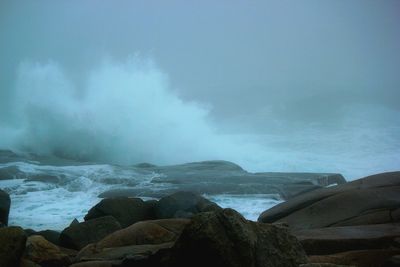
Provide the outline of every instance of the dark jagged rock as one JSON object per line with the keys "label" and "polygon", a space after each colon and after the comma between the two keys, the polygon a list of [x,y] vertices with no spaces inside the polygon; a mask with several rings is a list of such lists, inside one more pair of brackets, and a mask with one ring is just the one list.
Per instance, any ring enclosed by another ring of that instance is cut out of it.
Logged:
{"label": "dark jagged rock", "polygon": [[0,266],[9,267],[15,267],[19,266],[20,259],[24,251],[25,247],[25,243],[27,238],[22,228],[18,227],[6,227],[4,228],[0,228]]}
{"label": "dark jagged rock", "polygon": [[130,225],[139,221],[154,219],[154,208],[155,202],[151,201],[146,201],[146,202],[139,198],[110,198],[108,199],[104,199],[102,200],[88,211],[88,214],[83,218],[87,221],[97,218],[110,215],[114,217],[121,225],[124,228]]}
{"label": "dark jagged rock", "polygon": [[11,201],[10,197],[7,193],[0,189],[0,225],[8,226],[8,218],[10,209]]}
{"label": "dark jagged rock", "polygon": [[345,184],[333,187],[321,189],[301,195],[278,205],[262,213],[258,220],[261,222],[274,222],[285,223],[294,228],[317,228],[333,226],[360,225],[398,222],[400,218],[399,214],[400,202],[400,172],[389,172],[370,176]]}
{"label": "dark jagged rock", "polygon": [[155,211],[156,217],[161,219],[166,218],[187,218],[191,217],[195,214],[202,212],[213,211],[221,209],[218,205],[206,199],[200,195],[189,192],[178,192],[168,196],[164,197],[159,200],[155,207]]}
{"label": "dark jagged rock", "polygon": [[260,267],[264,266],[272,267],[279,266],[296,267],[300,264],[308,261],[300,244],[294,236],[290,235],[287,229],[272,225],[255,223],[245,219],[238,213],[231,209],[225,209],[215,212],[200,213],[194,216],[191,221],[184,230],[169,254],[165,258],[160,260],[164,266],[199,266],[240,267],[244,266],[253,267]]}
{"label": "dark jagged rock", "polygon": [[79,250],[90,243],[96,242],[100,240],[109,234],[110,234],[122,228],[115,218],[111,216],[105,216],[77,224],[72,225],[63,230],[60,236],[60,242],[61,246],[68,248],[75,249]]}

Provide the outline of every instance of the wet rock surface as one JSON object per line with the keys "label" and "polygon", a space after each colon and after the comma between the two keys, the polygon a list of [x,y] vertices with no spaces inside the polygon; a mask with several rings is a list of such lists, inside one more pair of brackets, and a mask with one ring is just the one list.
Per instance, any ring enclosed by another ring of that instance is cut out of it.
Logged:
{"label": "wet rock surface", "polygon": [[400,204],[400,171],[373,175],[345,184],[333,187],[321,189],[301,195],[274,207],[262,213],[259,218],[260,222],[283,224],[288,225],[292,232],[300,241],[309,256],[311,262],[316,264],[325,263],[366,267],[390,266],[392,257],[399,254],[400,246],[400,218],[399,214]]}
{"label": "wet rock surface", "polygon": [[219,266],[223,267],[238,266],[248,266],[252,267],[265,266],[297,266],[308,261],[300,244],[295,237],[291,236],[287,229],[271,225],[257,223],[248,221],[235,211],[231,209],[225,209],[214,212],[201,213],[193,217],[191,221],[183,231],[165,262],[165,266]]}
{"label": "wet rock surface", "polygon": [[61,246],[68,248],[75,249],[79,250],[90,243],[96,242],[100,240],[109,234],[121,229],[121,227],[114,217],[110,216],[105,216],[80,223],[71,225],[62,231],[60,237],[60,242]]}
{"label": "wet rock surface", "polygon": [[0,228],[1,226],[2,225],[7,226],[8,224],[8,220],[11,202],[11,200],[9,194],[0,189]]}
{"label": "wet rock surface", "polygon": [[389,172],[370,176],[344,184],[333,187],[321,189],[301,195],[291,200],[278,205],[262,213],[258,220],[261,222],[274,222],[285,223],[294,228],[317,228],[333,226],[360,225],[368,224],[391,223],[396,222],[400,219],[397,214],[400,207],[400,172]]}
{"label": "wet rock surface", "polygon": [[145,220],[154,219],[154,211],[155,203],[152,201],[144,201],[139,198],[133,198],[122,197],[118,198],[110,198],[101,200],[100,202],[90,209],[85,217],[86,222],[87,221],[105,216],[112,216],[120,223],[122,227],[126,227],[136,222]]}
{"label": "wet rock surface", "polygon": [[188,191],[200,194],[279,194],[283,199],[288,199],[300,194],[314,190],[332,184],[341,184],[347,182],[342,175],[333,173],[294,173],[274,172],[252,173],[245,171],[239,166],[231,162],[214,160],[216,161],[210,161],[196,162],[177,165],[165,166],[157,166],[150,164],[141,164],[134,166],[145,171],[161,174],[150,181],[155,186],[156,190],[152,187],[137,189],[139,188],[125,188],[108,190],[99,195],[102,197],[109,198],[112,197],[134,197],[136,196],[161,198],[179,191]]}

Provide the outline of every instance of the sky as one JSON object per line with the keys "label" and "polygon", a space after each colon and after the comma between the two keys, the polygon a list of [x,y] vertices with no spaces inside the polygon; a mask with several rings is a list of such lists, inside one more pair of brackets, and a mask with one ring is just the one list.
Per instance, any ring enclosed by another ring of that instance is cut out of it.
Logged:
{"label": "sky", "polygon": [[183,99],[197,101],[211,106],[213,115],[218,118],[248,121],[256,127],[259,122],[258,117],[270,112],[283,118],[316,121],[330,120],[341,114],[335,114],[342,106],[357,103],[378,104],[398,109],[397,100],[400,96],[400,52],[400,1],[371,1],[167,1],[2,1],[0,5],[0,45],[2,97],[6,97],[11,87],[17,66],[24,60],[56,60],[64,65],[69,75],[78,81],[90,65],[96,64],[103,54],[120,60],[134,53],[152,57],[168,75],[173,88]]}
{"label": "sky", "polygon": [[[102,64],[105,59],[115,62],[124,62],[132,56],[151,60],[158,70],[162,72],[169,91],[186,103],[195,103],[206,110],[208,119],[218,126],[218,131],[226,133],[256,134],[301,131],[310,126],[337,131],[350,123],[355,125],[371,121],[373,127],[384,127],[398,123],[400,91],[400,1],[394,0],[377,1],[363,0],[247,1],[89,1],[47,1],[41,0],[15,1],[1,0],[0,8],[0,124],[14,124],[16,119],[12,111],[18,103],[14,100],[16,89],[20,83],[21,64],[55,64],[61,68],[64,78],[74,84],[73,89],[76,95],[83,95],[92,69]],[[390,133],[397,145],[400,138],[397,133]]]}

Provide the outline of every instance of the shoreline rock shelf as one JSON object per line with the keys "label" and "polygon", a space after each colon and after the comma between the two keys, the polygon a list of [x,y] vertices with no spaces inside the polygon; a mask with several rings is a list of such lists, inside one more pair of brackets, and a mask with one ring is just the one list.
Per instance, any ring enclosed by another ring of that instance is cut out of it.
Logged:
{"label": "shoreline rock shelf", "polygon": [[[13,226],[7,227],[10,199],[6,192],[0,191],[0,248],[0,267],[7,267],[154,267],[213,266],[224,267],[276,267],[280,266],[297,267],[336,267],[341,266],[382,267],[399,266],[400,244],[400,172],[382,173],[346,183],[342,175],[330,174],[248,173],[233,163],[218,161],[209,161],[162,167],[142,163],[134,167],[149,171],[166,173],[161,177],[152,178],[150,184],[170,183],[184,189],[198,188],[195,192],[185,191],[171,192],[167,190],[161,192],[159,200],[144,201],[139,198],[121,196],[103,199],[89,210],[83,222],[74,221],[60,233],[53,231],[36,231]],[[235,210],[222,208],[198,194],[208,187],[217,192],[229,189],[235,190],[235,183],[249,191],[264,190],[275,183],[276,187],[268,189],[284,196],[289,200],[261,213],[258,222],[248,221]],[[47,177],[43,182],[58,183],[57,179]],[[334,184],[338,186],[325,187]]]}
{"label": "shoreline rock shelf", "polygon": [[295,235],[302,244],[312,263],[326,263],[361,266],[361,267],[400,266],[396,255],[400,255],[400,172],[389,172],[369,176],[345,184],[313,191],[294,198],[263,212],[257,221],[265,223],[284,224],[290,228],[291,233]]}

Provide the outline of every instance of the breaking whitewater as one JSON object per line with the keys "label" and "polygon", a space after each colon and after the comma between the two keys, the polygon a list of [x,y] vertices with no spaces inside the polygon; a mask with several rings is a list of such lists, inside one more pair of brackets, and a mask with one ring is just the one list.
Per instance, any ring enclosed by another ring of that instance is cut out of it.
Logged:
{"label": "breaking whitewater", "polygon": [[31,154],[15,153],[9,150],[0,150],[0,187],[11,195],[12,205],[10,213],[9,225],[18,225],[36,230],[50,229],[57,230],[64,229],[75,218],[81,221],[88,210],[103,198],[110,197],[139,197],[145,200],[157,199],[178,191],[190,191],[198,193],[215,202],[222,207],[229,207],[235,209],[251,220],[256,220],[261,212],[277,204],[298,194],[321,187],[343,183],[346,179],[340,174],[330,173],[248,172],[232,162],[224,161],[207,161],[165,166],[158,166],[146,163],[127,166],[104,164],[84,163],[52,157],[41,157]]}
{"label": "breaking whitewater", "polygon": [[88,209],[105,197],[124,196],[157,199],[177,191],[194,191],[212,200],[222,207],[230,207],[242,213],[248,219],[255,220],[261,212],[302,192],[386,171],[398,170],[400,163],[400,115],[398,110],[377,105],[357,104],[329,107],[339,114],[337,120],[314,123],[280,119],[267,109],[263,114],[242,114],[246,116],[260,116],[261,131],[252,130],[239,121],[229,126],[227,121],[217,121],[211,116],[212,108],[183,99],[170,87],[167,76],[151,60],[133,57],[124,62],[105,60],[76,80],[58,62],[22,62],[16,74],[15,86],[0,101],[4,112],[0,113],[0,157],[0,188],[10,194],[12,204],[9,224],[36,229],[64,229],[75,218],[81,221]]}

